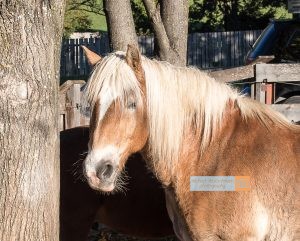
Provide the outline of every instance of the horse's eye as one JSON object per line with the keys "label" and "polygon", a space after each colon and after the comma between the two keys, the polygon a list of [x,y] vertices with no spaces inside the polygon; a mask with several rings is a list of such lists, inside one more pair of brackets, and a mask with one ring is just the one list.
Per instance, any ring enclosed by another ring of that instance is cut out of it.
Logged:
{"label": "horse's eye", "polygon": [[136,103],[134,102],[130,102],[129,104],[128,102],[127,108],[132,110],[136,109]]}

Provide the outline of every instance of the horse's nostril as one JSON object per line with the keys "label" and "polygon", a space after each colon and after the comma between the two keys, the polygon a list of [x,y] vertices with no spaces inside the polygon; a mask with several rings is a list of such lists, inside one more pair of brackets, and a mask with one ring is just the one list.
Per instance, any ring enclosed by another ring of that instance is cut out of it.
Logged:
{"label": "horse's nostril", "polygon": [[112,175],[113,171],[113,166],[109,164],[108,163],[105,167],[105,170],[103,172],[103,176],[106,178],[108,178]]}
{"label": "horse's nostril", "polygon": [[98,169],[97,173],[97,177],[100,179],[105,179],[110,178],[113,173],[113,167],[112,165],[108,163],[105,163],[101,165]]}

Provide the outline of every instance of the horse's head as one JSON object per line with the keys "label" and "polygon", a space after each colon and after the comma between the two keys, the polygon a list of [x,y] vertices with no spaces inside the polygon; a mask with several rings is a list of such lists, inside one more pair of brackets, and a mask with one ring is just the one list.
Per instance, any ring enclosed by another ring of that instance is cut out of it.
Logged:
{"label": "horse's head", "polygon": [[145,96],[145,84],[144,73],[141,62],[141,56],[137,48],[129,45],[126,54],[119,53],[106,57],[102,59],[94,53],[87,49],[84,50],[90,64],[95,65],[94,70],[87,85],[86,92],[87,97],[90,104],[92,113],[90,123],[90,130],[89,151],[84,163],[84,173],[89,183],[92,188],[106,192],[113,191],[118,184],[119,177],[123,169],[128,158],[131,154],[141,150],[146,144],[148,136],[147,117],[145,105],[146,101]]}

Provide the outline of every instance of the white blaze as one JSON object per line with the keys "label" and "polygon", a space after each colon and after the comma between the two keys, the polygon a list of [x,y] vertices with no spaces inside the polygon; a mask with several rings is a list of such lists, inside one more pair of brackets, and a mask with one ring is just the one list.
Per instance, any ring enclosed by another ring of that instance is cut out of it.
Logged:
{"label": "white blaze", "polygon": [[100,122],[103,119],[107,111],[112,103],[118,96],[113,94],[109,89],[107,89],[101,97],[100,107],[99,120]]}

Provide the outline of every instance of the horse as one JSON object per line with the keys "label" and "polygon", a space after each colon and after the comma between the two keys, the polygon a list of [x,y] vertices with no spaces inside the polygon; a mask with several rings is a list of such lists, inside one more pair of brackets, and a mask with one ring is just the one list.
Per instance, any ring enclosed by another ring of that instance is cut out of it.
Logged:
{"label": "horse", "polygon": [[[177,67],[163,61],[153,60],[141,55],[137,47],[129,44],[126,52],[118,51],[104,57],[86,52],[87,58],[95,64],[85,89],[85,104],[90,106],[92,113],[90,125],[91,129],[88,154],[84,162],[84,174],[90,186],[94,189],[109,193],[118,187],[127,158],[131,154],[140,151],[146,160],[147,164],[165,188],[167,209],[173,224],[174,232],[182,240],[300,240],[300,134],[300,127],[290,123],[280,114],[269,107],[239,94],[237,90],[208,76],[208,74],[192,67]],[[201,178],[234,178],[233,188],[219,191],[199,189],[194,190],[192,181]],[[247,180],[246,187],[240,189],[236,180],[242,177]]]}
{"label": "horse", "polygon": [[125,191],[109,195],[94,191],[84,181],[79,178],[78,174],[74,174],[74,170],[79,173],[82,172],[82,162],[86,155],[88,149],[89,131],[89,127],[77,127],[60,132],[61,181],[60,200],[60,241],[86,241],[88,236],[89,231],[95,221],[105,225],[111,229],[127,235],[145,238],[156,238],[174,235],[171,222],[166,211],[164,193],[159,183],[145,166],[144,162],[139,154],[135,154],[130,157],[126,167],[128,179]]}

